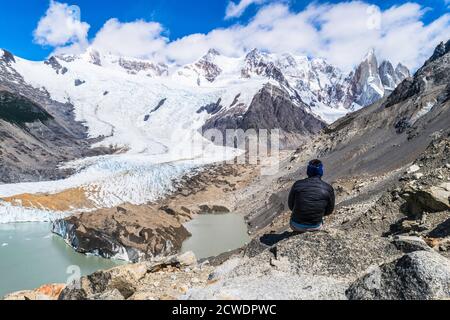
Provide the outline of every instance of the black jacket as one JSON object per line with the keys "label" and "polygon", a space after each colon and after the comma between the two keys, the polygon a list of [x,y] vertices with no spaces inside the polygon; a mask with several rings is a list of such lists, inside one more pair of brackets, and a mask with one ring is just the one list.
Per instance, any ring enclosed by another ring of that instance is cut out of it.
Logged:
{"label": "black jacket", "polygon": [[332,214],[335,207],[335,194],[332,186],[322,181],[320,177],[313,177],[295,183],[289,195],[289,209],[293,212],[292,219],[297,224],[316,225],[322,223],[324,217]]}

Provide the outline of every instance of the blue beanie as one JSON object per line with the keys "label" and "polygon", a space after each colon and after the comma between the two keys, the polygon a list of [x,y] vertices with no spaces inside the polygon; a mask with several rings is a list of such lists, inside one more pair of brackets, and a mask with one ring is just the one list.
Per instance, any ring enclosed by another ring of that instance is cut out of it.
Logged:
{"label": "blue beanie", "polygon": [[308,177],[315,177],[317,176],[322,177],[324,174],[324,168],[323,164],[319,161],[318,160],[314,160],[310,162],[308,166],[307,173]]}

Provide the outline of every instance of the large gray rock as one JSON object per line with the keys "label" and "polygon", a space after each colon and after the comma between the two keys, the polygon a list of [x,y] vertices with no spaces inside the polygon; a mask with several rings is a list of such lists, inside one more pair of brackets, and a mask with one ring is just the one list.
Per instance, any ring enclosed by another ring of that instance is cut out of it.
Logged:
{"label": "large gray rock", "polygon": [[282,272],[274,272],[269,275],[263,276],[256,274],[252,276],[232,278],[224,282],[220,282],[201,289],[194,289],[188,292],[182,299],[193,300],[345,300],[345,290],[347,286],[345,282],[326,277],[306,276],[308,275],[296,276]]}
{"label": "large gray rock", "polygon": [[352,284],[346,293],[347,297],[352,300],[417,300],[450,299],[450,261],[437,253],[424,251],[418,251],[407,255],[390,263],[385,264],[380,267],[374,267],[364,276]]}
{"label": "large gray rock", "polygon": [[420,188],[422,187],[412,183],[405,188],[402,196],[408,203],[408,205],[411,211],[422,212],[438,212],[448,210],[450,209],[450,183],[443,183],[435,186],[431,186],[427,188]]}
{"label": "large gray rock", "polygon": [[282,241],[258,254],[228,261],[211,275],[210,280],[213,284],[205,288],[195,289],[187,293],[185,299],[254,299],[258,300],[277,299],[308,300],[325,299],[345,299],[345,291],[352,282],[372,264],[379,264],[398,254],[397,248],[384,238],[367,235],[355,234],[334,230],[329,230],[325,232],[311,233],[292,237]]}
{"label": "large gray rock", "polygon": [[404,252],[405,253],[410,253],[418,251],[431,251],[432,249],[423,239],[419,237],[407,236],[396,236],[393,240],[394,245],[400,250]]}
{"label": "large gray rock", "polygon": [[[132,262],[136,262],[158,258],[174,254],[180,251],[182,244],[190,235],[183,225],[179,223],[177,219],[163,212],[156,210],[149,206],[137,206],[126,204],[120,207],[109,209],[100,209],[94,212],[84,213],[53,222],[53,232],[61,237],[78,252],[85,254],[92,254],[108,258],[114,258]],[[193,260],[190,256],[185,258]]]}
{"label": "large gray rock", "polygon": [[59,296],[59,300],[121,300],[128,299],[134,295],[142,289],[142,281],[150,274],[156,273],[169,267],[179,268],[192,267],[197,266],[197,260],[192,251],[184,254],[165,258],[158,261],[133,264],[121,266],[109,270],[99,271],[91,275],[83,277],[78,282],[64,288]]}
{"label": "large gray rock", "polygon": [[365,271],[370,265],[382,263],[391,257],[395,257],[399,252],[396,247],[386,239],[368,234],[360,233],[355,233],[330,229],[325,231],[294,236],[286,240],[282,241],[253,259],[246,267],[237,269],[237,272],[251,272],[271,259],[284,260],[288,262],[290,271],[296,274],[305,274],[317,276],[331,277],[339,279],[356,279],[360,273]]}

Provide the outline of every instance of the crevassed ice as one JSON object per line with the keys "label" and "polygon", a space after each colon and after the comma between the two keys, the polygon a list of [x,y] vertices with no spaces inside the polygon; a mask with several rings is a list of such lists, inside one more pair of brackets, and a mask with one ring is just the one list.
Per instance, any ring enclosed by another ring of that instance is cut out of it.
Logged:
{"label": "crevassed ice", "polygon": [[67,217],[70,213],[61,212],[47,211],[43,210],[26,208],[12,205],[8,203],[0,202],[0,224],[20,222],[50,222],[62,218]]}

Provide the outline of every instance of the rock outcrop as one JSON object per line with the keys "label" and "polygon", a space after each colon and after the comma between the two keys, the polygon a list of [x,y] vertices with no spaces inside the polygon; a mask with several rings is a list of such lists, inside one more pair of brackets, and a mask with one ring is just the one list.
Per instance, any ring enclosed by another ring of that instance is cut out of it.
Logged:
{"label": "rock outcrop", "polygon": [[[26,83],[24,79],[14,68],[16,60],[10,52],[0,50],[0,91],[0,139],[2,143],[0,147],[0,183],[27,182],[58,179],[64,178],[71,174],[72,170],[58,168],[60,163],[84,157],[110,153],[113,151],[107,148],[91,148],[92,144],[99,140],[88,139],[87,129],[82,123],[75,121],[74,108],[70,103],[62,103],[52,100],[45,89],[37,89]],[[51,58],[45,63],[61,74],[66,72],[55,58]]]}
{"label": "rock outcrop", "polygon": [[193,253],[189,252],[182,255],[168,257],[155,262],[147,262],[119,267],[109,270],[97,272],[87,277],[83,277],[79,280],[65,287],[59,296],[59,300],[136,300],[173,299],[187,291],[189,287],[198,286],[206,283],[208,274],[212,269],[207,265],[198,265],[197,261]]}
{"label": "rock outcrop", "polygon": [[180,224],[176,218],[160,211],[155,211],[145,206],[123,205],[125,206],[111,209],[103,209],[93,212],[85,213],[54,222],[53,232],[59,235],[72,247],[77,251],[81,253],[98,255],[107,258],[113,258],[133,262],[152,259],[176,253],[181,249],[183,241],[190,236],[189,232]]}
{"label": "rock outcrop", "polygon": [[409,69],[400,63],[395,69],[390,61],[383,61],[380,65],[374,52],[372,49],[367,55],[361,64],[357,68],[354,74],[350,76],[351,88],[350,93],[354,102],[362,106],[368,106],[376,102],[382,98],[389,95],[402,81],[410,77]]}
{"label": "rock outcrop", "polygon": [[238,104],[230,109],[224,110],[219,112],[209,119],[203,127],[204,131],[211,129],[217,129],[221,131],[225,134],[227,130],[233,129],[254,130],[266,129],[268,130],[277,129],[281,130],[282,145],[288,147],[290,134],[299,136],[299,138],[312,135],[324,128],[325,123],[319,120],[308,112],[305,105],[298,106],[293,103],[288,92],[272,85],[268,84],[254,97],[248,109],[244,108]]}
{"label": "rock outcrop", "polygon": [[[274,245],[265,248],[259,246],[255,241],[247,248],[244,255],[240,258],[227,262],[214,273],[212,277],[214,284],[203,289],[191,290],[184,298],[189,299],[302,299],[345,299],[345,291],[350,283],[357,279],[359,275],[372,265],[381,263],[390,257],[399,255],[399,251],[388,240],[366,234],[352,234],[330,229],[323,232],[295,236],[286,234],[284,239]],[[269,235],[263,241],[270,242]],[[273,234],[274,242],[277,237],[284,238]],[[255,244],[259,247],[252,249]]]}
{"label": "rock outcrop", "polygon": [[348,298],[352,300],[441,300],[450,298],[450,260],[443,257],[436,253],[421,251],[408,254],[399,259],[381,266],[372,268],[369,272],[350,286],[346,293]]}
{"label": "rock outcrop", "polygon": [[62,284],[54,284],[50,285],[45,285],[35,290],[23,291],[13,293],[8,295],[4,297],[4,300],[15,301],[28,301],[32,300],[36,301],[42,301],[57,300],[64,289],[65,289],[66,285]]}

